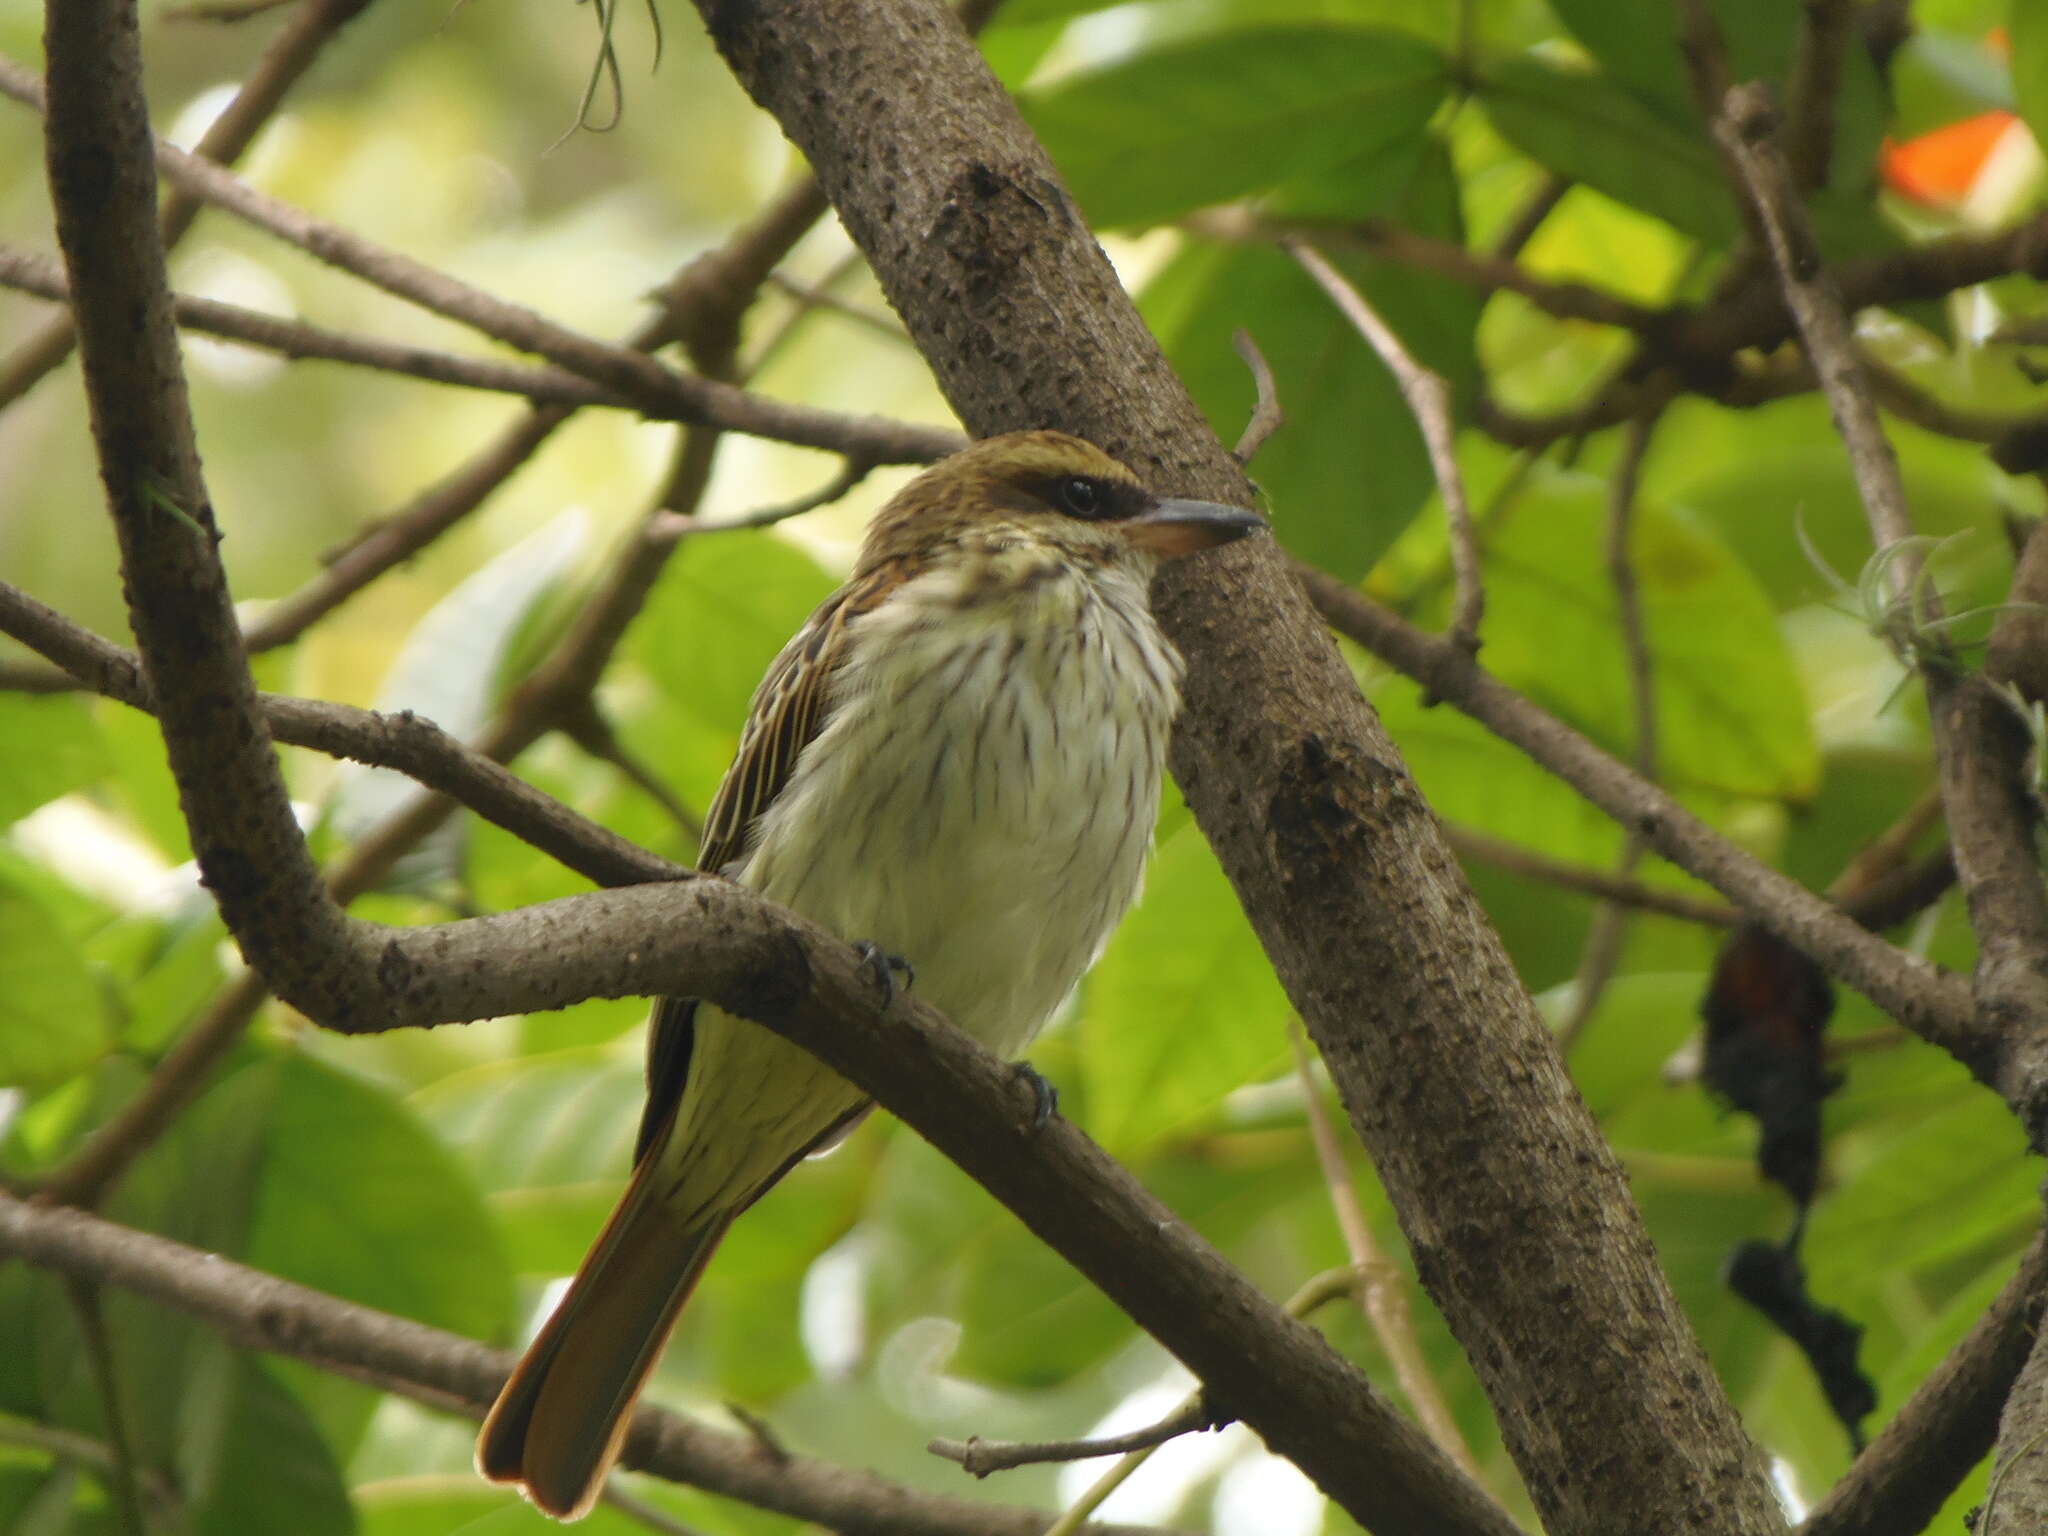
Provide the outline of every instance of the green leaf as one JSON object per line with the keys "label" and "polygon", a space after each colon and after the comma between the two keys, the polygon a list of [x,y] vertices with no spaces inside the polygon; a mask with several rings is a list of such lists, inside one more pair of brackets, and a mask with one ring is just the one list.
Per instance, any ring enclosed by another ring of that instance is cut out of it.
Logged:
{"label": "green leaf", "polygon": [[[1758,584],[1717,539],[1659,502],[1638,498],[1631,553],[1646,617],[1665,783],[1728,795],[1800,800],[1812,795],[1818,782],[1818,753],[1804,696],[1770,603]],[[1489,538],[1485,655],[1496,673],[1625,758],[1634,747],[1633,706],[1615,596],[1601,556],[1606,488],[1590,478],[1559,476],[1525,490],[1512,517]]]}
{"label": "green leaf", "polygon": [[[572,510],[496,557],[448,592],[415,626],[382,684],[375,706],[384,711],[411,710],[460,739],[474,735],[489,715],[500,671],[524,624],[579,558],[586,536],[584,514]],[[394,771],[349,764],[340,771],[328,812],[338,832],[349,840],[361,835],[423,792],[417,781]],[[385,887],[414,890],[456,877],[462,861],[464,822],[455,817],[406,856]]]}
{"label": "green leaf", "polygon": [[246,1262],[324,1291],[471,1337],[503,1337],[512,1324],[513,1288],[503,1249],[475,1188],[446,1147],[385,1090],[301,1054],[286,1060],[274,1092]]}
{"label": "green leaf", "polygon": [[[1678,44],[1679,6],[1616,4],[1610,0],[1555,0],[1553,9],[1606,73],[1672,122],[1697,134],[1702,130],[1694,93]],[[1866,193],[1873,189],[1887,108],[1883,84],[1866,48],[1845,48],[1833,103],[1834,129],[1829,184]],[[1772,84],[1783,95],[1789,84],[1802,22],[1802,8],[1777,0],[1710,0],[1728,49],[1730,76],[1736,81],[1761,80]]]}
{"label": "green leaf", "polygon": [[1504,138],[1546,167],[1718,246],[1731,242],[1741,224],[1712,153],[1702,137],[1677,126],[1602,75],[1552,66],[1537,58],[1509,59],[1490,71],[1479,92],[1489,117]]}
{"label": "green leaf", "polygon": [[111,1027],[106,998],[80,950],[44,904],[0,864],[0,1086],[44,1087],[70,1077],[98,1058],[110,1045]]}
{"label": "green leaf", "polygon": [[305,1410],[253,1357],[222,1351],[216,1358],[221,1375],[216,1393],[203,1391],[186,1398],[181,1415],[185,1445],[179,1461],[190,1503],[185,1529],[197,1536],[244,1536],[250,1532],[287,1530],[307,1536],[351,1536],[357,1526],[339,1466]]}
{"label": "green leaf", "polygon": [[1246,29],[1174,43],[1026,97],[1024,109],[1091,223],[1105,227],[1156,223],[1199,207],[1261,191],[1293,176],[1369,156],[1418,139],[1445,94],[1449,70],[1442,54],[1414,37],[1391,31],[1304,26]]}
{"label": "green leaf", "polygon": [[[0,742],[14,743],[16,749],[0,752],[0,826],[8,825],[43,804],[102,775],[111,767],[111,760],[94,721],[90,702],[85,696],[0,694]],[[33,742],[33,750],[18,749]]]}
{"label": "green leaf", "polygon": [[2012,88],[2018,110],[2039,143],[2048,145],[2048,15],[2036,0],[2012,0],[2008,27],[2012,51],[2011,58]]}
{"label": "green leaf", "polygon": [[650,670],[672,706],[723,736],[728,761],[754,692],[771,661],[835,585],[813,559],[765,529],[716,534],[688,540],[670,566],[629,641],[635,656]]}
{"label": "green leaf", "polygon": [[[1234,441],[1248,419],[1256,396],[1251,376],[1231,344],[1236,329],[1248,330],[1273,368],[1286,423],[1262,448],[1252,467],[1282,542],[1309,562],[1345,576],[1361,576],[1408,526],[1434,485],[1420,434],[1394,380],[1366,342],[1342,320],[1320,288],[1289,258],[1267,248],[1196,245],[1183,250],[1145,289],[1141,307],[1173,364],[1224,441]],[[1460,239],[1456,181],[1443,146],[1425,138],[1401,155],[1341,166],[1291,182],[1276,195],[1276,205],[1305,217],[1388,217],[1441,238]],[[1477,371],[1472,347],[1483,296],[1441,278],[1331,251],[1330,258],[1364,293],[1420,360],[1446,377],[1458,395],[1468,392]]]}
{"label": "green leaf", "polygon": [[1078,1038],[1090,1133],[1115,1155],[1129,1159],[1166,1135],[1208,1116],[1237,1087],[1280,1071],[1289,1059],[1285,1030],[1292,1011],[1214,856],[1198,829],[1188,825],[1168,840],[1153,859],[1144,899],[1120,928],[1086,983],[1085,1007],[1070,1027]]}

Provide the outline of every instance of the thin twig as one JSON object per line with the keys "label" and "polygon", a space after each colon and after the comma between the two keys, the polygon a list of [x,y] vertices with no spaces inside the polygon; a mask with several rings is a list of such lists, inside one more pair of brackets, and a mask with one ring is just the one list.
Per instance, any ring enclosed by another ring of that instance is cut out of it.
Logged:
{"label": "thin twig", "polygon": [[[1106,1471],[1047,1528],[1043,1536],[1075,1536],[1111,1493],[1139,1469],[1168,1436],[1126,1453],[1116,1465]],[[1311,1279],[1285,1306],[1289,1315],[1303,1318],[1321,1306],[1349,1294],[1360,1279],[1352,1270],[1328,1271]],[[1171,1424],[1190,1414],[1198,1416],[1190,1428],[1201,1428],[1212,1421],[1203,1404],[1203,1393],[1196,1391],[1158,1423]]]}
{"label": "thin twig", "polygon": [[[946,431],[872,417],[859,417],[768,399],[720,382],[666,367],[643,352],[602,342],[474,287],[343,227],[269,196],[220,167],[157,140],[156,166],[174,185],[383,290],[608,387],[634,402],[679,420],[703,422],[757,436],[866,457],[882,463],[925,463],[956,448],[957,436]],[[10,60],[0,60],[0,91],[40,109],[44,91],[33,74]]]}
{"label": "thin twig", "polygon": [[600,1502],[614,1509],[663,1536],[702,1536],[699,1531],[654,1505],[626,1491],[615,1474],[606,1480],[600,1494]]}
{"label": "thin twig", "polygon": [[1478,1465],[1419,1346],[1404,1281],[1397,1266],[1381,1251],[1362,1210],[1343,1149],[1317,1083],[1305,1033],[1298,1019],[1290,1017],[1288,1030],[1312,1141],[1340,1232],[1358,1279],[1355,1296],[1419,1421],[1439,1447],[1476,1482],[1482,1481]]}
{"label": "thin twig", "polygon": [[867,478],[875,466],[850,458],[825,486],[792,501],[763,507],[735,517],[709,521],[671,512],[648,531],[650,539],[674,542],[700,535],[769,527],[837,502]]}
{"label": "thin twig", "polygon": [[[226,165],[236,161],[340,30],[366,7],[367,0],[303,0],[287,23],[273,36],[228,104],[213,118],[193,148],[194,155]],[[69,313],[51,317],[0,364],[0,410],[28,391],[69,355],[75,334]],[[174,190],[163,201],[157,219],[166,250],[176,246],[190,228],[202,206],[198,200]]]}
{"label": "thin twig", "polygon": [[1716,928],[1733,928],[1745,920],[1742,912],[1734,906],[1652,886],[1593,867],[1557,860],[1514,843],[1456,824],[1445,825],[1446,839],[1458,854],[1528,879],[1540,881],[1605,901]]}
{"label": "thin twig", "polygon": [[1914,844],[1940,821],[1943,809],[1939,786],[1930,787],[1890,826],[1858,851],[1828,888],[1828,897],[1845,907],[1855,902],[1880,880],[1904,865]]}
{"label": "thin twig", "polygon": [[[1660,413],[1653,413],[1630,422],[1610,486],[1604,545],[1609,579],[1615,593],[1623,653],[1628,669],[1635,733],[1633,766],[1647,782],[1658,779],[1658,728],[1653,663],[1640,587],[1630,549],[1641,469]],[[1569,1052],[1593,1016],[1619,962],[1631,909],[1615,903],[1603,903],[1595,910],[1576,972],[1570,1011],[1557,1029],[1560,1049]],[[1616,863],[1617,876],[1631,876],[1648,848],[1640,832],[1628,831]]]}
{"label": "thin twig", "polygon": [[1613,757],[1481,668],[1470,656],[1408,623],[1341,580],[1298,561],[1292,567],[1326,622],[1570,783],[1591,803],[1625,825],[1641,829],[1661,856],[1713,887],[1898,1019],[1984,1076],[1993,1070],[1998,1036],[1978,1016],[1960,980],[1884,943],[1812,893],[1743,851]]}
{"label": "thin twig", "polygon": [[1181,1436],[1213,1427],[1199,1393],[1194,1395],[1161,1420],[1132,1432],[1099,1438],[1035,1442],[985,1440],[977,1436],[963,1441],[937,1437],[926,1445],[930,1453],[959,1464],[964,1471],[977,1478],[1027,1465],[1073,1462],[1149,1450]]}
{"label": "thin twig", "polygon": [[1406,266],[1444,276],[1486,292],[1512,291],[1554,318],[1612,326],[1649,336],[1667,327],[1672,315],[1582,282],[1544,279],[1507,256],[1472,251],[1461,245],[1382,220],[1342,223],[1264,218],[1237,207],[1202,210],[1181,221],[1189,231],[1208,239],[1264,245],[1294,237],[1322,247],[1355,249]]}
{"label": "thin twig", "polygon": [[1284,423],[1285,417],[1279,402],[1272,368],[1249,331],[1241,327],[1233,331],[1232,346],[1253,377],[1255,388],[1255,406],[1232,453],[1241,465],[1248,465],[1264,444]]}
{"label": "thin twig", "polygon": [[593,699],[586,697],[580,707],[569,710],[558,728],[590,756],[613,766],[671,817],[687,846],[697,846],[703,835],[703,821],[678,799],[663,781],[627,749]]}
{"label": "thin twig", "polygon": [[[351,334],[190,294],[172,294],[173,312],[181,327],[298,360],[333,361],[444,384],[517,395],[537,403],[622,408],[658,420],[661,413],[569,371],[435,351],[416,345]],[[68,305],[69,292],[55,261],[0,246],[0,285]]]}
{"label": "thin twig", "polygon": [[1801,28],[1787,94],[1788,104],[1787,157],[1799,188],[1810,192],[1828,185],[1835,135],[1836,110],[1845,56],[1855,30],[1855,5],[1849,0],[1803,0]]}
{"label": "thin twig", "polygon": [[1534,189],[1494,240],[1491,253],[1497,260],[1516,261],[1529,242],[1570,191],[1575,183],[1550,171],[1545,171]]}
{"label": "thin twig", "polygon": [[146,1536],[147,1531],[132,1444],[128,1434],[118,1371],[97,1284],[77,1276],[66,1276],[64,1288],[84,1343],[110,1460],[108,1480],[120,1521],[130,1536]]}
{"label": "thin twig", "polygon": [[911,345],[909,336],[893,315],[868,308],[830,293],[825,286],[807,285],[780,271],[770,275],[768,285],[798,301],[800,311],[818,311],[836,315],[854,322],[873,333],[900,345]]}
{"label": "thin twig", "polygon": [[[120,1463],[112,1448],[104,1440],[0,1411],[0,1444],[22,1446],[88,1467],[106,1486],[111,1502],[118,1502],[119,1495],[113,1484]],[[152,1467],[137,1466],[135,1472],[139,1487],[148,1499],[147,1507],[156,1517],[156,1524],[176,1530],[182,1499],[169,1479]]]}
{"label": "thin twig", "polygon": [[1291,237],[1280,244],[1304,269],[1374,349],[1395,378],[1421,432],[1446,509],[1456,593],[1449,639],[1468,654],[1477,653],[1484,598],[1478,551],[1461,472],[1458,466],[1449,387],[1441,376],[1419,364],[1365,297],[1312,247]]}

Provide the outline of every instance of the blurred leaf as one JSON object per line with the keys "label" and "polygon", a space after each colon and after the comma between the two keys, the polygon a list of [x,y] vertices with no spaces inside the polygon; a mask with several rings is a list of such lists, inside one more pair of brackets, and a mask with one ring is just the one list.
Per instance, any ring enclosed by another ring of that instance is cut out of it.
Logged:
{"label": "blurred leaf", "polygon": [[722,735],[728,761],[756,688],[772,660],[835,585],[814,561],[784,540],[765,530],[724,533],[687,540],[670,566],[627,643],[658,683],[669,705]]}
{"label": "blurred leaf", "polygon": [[1240,30],[1174,43],[1026,97],[1024,110],[1091,223],[1103,227],[1156,223],[1196,208],[1257,192],[1296,175],[1391,151],[1418,140],[1448,85],[1447,63],[1435,49],[1404,33],[1364,29],[1296,27]]}
{"label": "blurred leaf", "polygon": [[1585,184],[1717,246],[1729,243],[1741,225],[1711,151],[1703,138],[1676,126],[1601,75],[1555,67],[1532,57],[1505,60],[1483,81],[1480,96],[1496,129],[1518,148],[1559,175]]}
{"label": "blurred leaf", "polygon": [[93,718],[90,702],[84,695],[32,695],[0,692],[0,742],[34,745],[34,750],[0,751],[0,827],[4,827],[45,803],[104,774],[112,763]]}
{"label": "blurred leaf", "polygon": [[2017,2],[2008,32],[2015,46],[2014,67],[2010,71],[1981,35],[1971,36],[1919,27],[1894,54],[1889,74],[1897,104],[1891,132],[1902,141],[1993,109],[2014,110],[2019,63],[2018,50],[2024,26],[2019,18],[2031,7]]}
{"label": "blurred leaf", "polygon": [[[1701,128],[1696,99],[1678,43],[1679,7],[1668,5],[1625,5],[1606,0],[1554,0],[1558,16],[1608,74],[1670,120],[1697,133]],[[1883,86],[1867,51],[1852,40],[1844,52],[1833,107],[1834,127],[1829,184],[1869,193],[1874,183],[1887,106]],[[1763,80],[1785,98],[1803,19],[1802,9],[1774,0],[1709,0],[1728,48],[1730,77],[1736,81]]]}
{"label": "blurred leaf", "polygon": [[2035,0],[2012,0],[2008,29],[2011,46],[2011,75],[2013,96],[2018,109],[2039,143],[2048,145],[2048,15]]}
{"label": "blurred leaf", "polygon": [[[1638,498],[1630,552],[1646,616],[1665,782],[1744,796],[1803,799],[1817,788],[1819,759],[1806,704],[1769,602],[1755,581],[1716,539],[1658,503]],[[1496,673],[1626,758],[1634,746],[1635,726],[1614,594],[1600,554],[1606,491],[1599,483],[1560,475],[1526,489],[1512,516],[1489,536],[1487,657]]]}
{"label": "blurred leaf", "polygon": [[[1419,432],[1392,376],[1311,279],[1280,252],[1257,247],[1189,245],[1146,287],[1141,307],[1171,360],[1223,440],[1235,441],[1254,405],[1255,387],[1230,338],[1239,327],[1250,333],[1273,368],[1286,423],[1264,446],[1253,467],[1279,536],[1296,555],[1348,578],[1362,575],[1408,525],[1434,485]],[[1278,207],[1301,216],[1356,218],[1385,215],[1442,238],[1460,239],[1455,178],[1442,145],[1424,139],[1402,156],[1380,156],[1369,166],[1348,162],[1290,184],[1277,195]],[[1329,251],[1333,263],[1358,285],[1419,360],[1443,374],[1461,397],[1474,379],[1473,337],[1483,298],[1442,278]]]}
{"label": "blurred leaf", "polygon": [[276,1085],[246,1262],[318,1289],[469,1337],[502,1338],[511,1325],[513,1302],[510,1268],[476,1191],[445,1147],[387,1091],[301,1055],[289,1058]]}
{"label": "blurred leaf", "polygon": [[[587,518],[573,509],[482,566],[434,606],[414,628],[385,679],[375,706],[385,712],[411,711],[430,720],[458,739],[468,739],[481,728],[496,697],[496,685],[509,651],[538,604],[572,568],[587,540]],[[356,839],[423,792],[418,782],[394,771],[349,764],[342,767],[327,811],[342,838]],[[413,848],[384,883],[387,889],[421,889],[455,878],[461,866],[465,821],[457,816]]]}
{"label": "blurred leaf", "polygon": [[1207,841],[1190,826],[1169,839],[1155,855],[1143,901],[1119,929],[1086,984],[1085,1009],[1076,1024],[1091,1135],[1115,1156],[1130,1159],[1163,1136],[1211,1114],[1230,1092],[1255,1078],[1273,1076],[1290,1060],[1285,1030],[1292,1011]]}
{"label": "blurred leaf", "polygon": [[221,1354],[220,1397],[199,1407],[189,1395],[183,1406],[182,1484],[189,1501],[186,1529],[196,1536],[246,1536],[253,1532],[290,1530],[296,1536],[352,1536],[357,1526],[340,1469],[306,1412],[251,1356]]}
{"label": "blurred leaf", "polygon": [[108,971],[117,985],[123,1047],[150,1054],[161,1051],[212,996],[222,980],[221,952],[227,933],[210,902],[194,903],[194,910],[165,917],[124,917],[106,925],[87,942],[86,951],[92,962]]}
{"label": "blurred leaf", "polygon": [[0,1086],[41,1086],[60,1081],[84,1068],[108,1048],[111,1032],[107,1000],[81,952],[42,903],[0,865]]}

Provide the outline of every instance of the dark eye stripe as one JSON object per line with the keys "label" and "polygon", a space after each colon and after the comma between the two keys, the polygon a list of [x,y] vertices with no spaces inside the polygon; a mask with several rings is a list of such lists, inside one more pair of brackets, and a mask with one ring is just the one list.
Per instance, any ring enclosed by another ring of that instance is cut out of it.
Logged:
{"label": "dark eye stripe", "polygon": [[1042,476],[1022,483],[1023,488],[1054,511],[1086,521],[1116,521],[1138,516],[1150,503],[1150,498],[1138,487],[1123,481],[1093,476],[1068,474]]}

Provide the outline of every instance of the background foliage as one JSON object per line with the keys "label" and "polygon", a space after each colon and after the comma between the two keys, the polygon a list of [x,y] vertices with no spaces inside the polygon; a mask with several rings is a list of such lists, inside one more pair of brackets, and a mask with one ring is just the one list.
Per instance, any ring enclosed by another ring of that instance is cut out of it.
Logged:
{"label": "background foliage", "polygon": [[[1273,364],[1289,421],[1255,466],[1289,547],[1430,623],[1446,617],[1449,567],[1421,443],[1387,373],[1286,257],[1193,216],[1244,199],[1264,218],[1397,226],[1485,250],[1551,175],[1570,185],[1519,258],[1530,271],[1655,305],[1709,293],[1740,224],[1688,95],[1669,8],[1626,0],[1156,0],[1013,0],[984,38],[1221,434],[1234,438],[1253,396],[1229,335],[1248,328]],[[515,1340],[611,1206],[637,1114],[640,1006],[608,1004],[427,1034],[344,1040],[273,1008],[197,1105],[127,1174],[106,1212],[351,1299],[482,1338]],[[559,5],[370,7],[260,141],[245,168],[258,185],[585,330],[619,333],[684,254],[716,242],[789,174],[788,155],[683,14],[651,81],[640,19],[622,17],[629,107],[612,132],[568,134],[593,40]],[[1059,1436],[1156,1412],[1174,1371],[1113,1309],[931,1149],[879,1118],[835,1156],[806,1165],[727,1241],[660,1372],[662,1399],[710,1413],[741,1403],[801,1449],[956,1493],[964,1479],[920,1449],[931,1435]],[[1822,402],[1803,395],[1745,411],[1688,399],[1665,413],[1646,460],[1631,552],[1649,618],[1662,778],[1694,811],[1803,880],[1824,885],[1932,782],[1926,727],[1883,644],[1839,610],[1794,529],[1850,575],[1868,554],[1861,510]],[[120,1103],[227,978],[233,955],[190,875],[189,854],[151,722],[104,700],[0,694],[0,1114],[7,1176],[47,1170]],[[1207,847],[1172,794],[1145,901],[1034,1057],[1079,1122],[1275,1294],[1344,1259],[1288,1056],[1288,1008]],[[1950,1063],[1845,994],[1835,1017],[1848,1084],[1826,1107],[1828,1177],[1806,1250],[1815,1293],[1867,1327],[1864,1358],[1889,1412],[2001,1285],[2036,1221],[2038,1173],[2009,1117]],[[468,1474],[468,1426],[298,1365],[244,1355],[153,1305],[105,1301],[136,1453],[173,1488],[185,1531],[513,1532],[541,1522]],[[260,666],[267,687],[426,713],[459,732],[488,719],[661,480],[674,430],[587,410],[476,517]],[[1752,1165],[1753,1129],[1706,1098],[1687,1057],[1716,932],[1644,914],[1571,1057],[1576,1078],[1627,1165],[1678,1293],[1792,1500],[1812,1498],[1849,1454],[1798,1356],[1720,1285],[1729,1249],[1790,1219]],[[293,590],[329,547],[457,463],[516,408],[488,396],[192,343],[194,401],[236,591],[253,605]],[[692,810],[707,804],[762,666],[842,572],[863,516],[901,477],[879,472],[836,507],[784,527],[688,541],[630,634],[599,696],[622,741]],[[1483,515],[1489,668],[1623,756],[1638,732],[1601,540],[1616,431],[1519,452],[1475,431],[1460,446]],[[1969,179],[1902,197],[1881,146],[1990,110],[2048,131],[2048,25],[2022,1],[1929,0],[1887,78],[1852,48],[1820,230],[1830,255],[1869,253],[2010,217],[2039,195],[2038,151],[1997,189]],[[1621,336],[1431,272],[1350,253],[1342,264],[1460,402],[1537,416],[1573,405],[1622,355]],[[0,412],[0,574],[104,632],[122,634],[120,597],[73,374]],[[57,1281],[0,1267],[0,1528],[51,1534],[116,1528],[91,1468],[35,1444],[23,1425],[99,1431],[82,1337]],[[1360,658],[1357,670],[1443,817],[1575,865],[1612,866],[1622,832],[1512,750]],[[213,213],[173,259],[179,288],[456,349],[468,338]],[[1866,323],[1865,340],[1895,368],[1959,409],[2038,408],[2040,392],[1990,332],[2042,305],[2033,285],[2008,280]],[[1892,420],[1921,531],[1946,535],[1944,586],[1995,601],[2010,573],[2007,521],[2042,515],[2041,485],[1995,470],[1979,445]],[[1107,1514],[1280,1535],[1345,1524],[1240,1431],[1175,1446]],[[757,378],[765,392],[944,423],[913,350],[859,316],[817,308]],[[540,900],[581,882],[494,828],[466,823],[367,905],[405,921]],[[1530,987],[1567,1014],[1594,903],[1479,862],[1470,871]],[[158,122],[188,141],[253,55],[264,20],[228,28],[158,17],[151,29]],[[552,738],[519,764],[540,785],[651,847],[687,860],[695,839],[615,770]],[[289,750],[294,789],[333,850],[404,798],[403,782]],[[713,520],[788,498],[830,476],[814,453],[729,438],[703,510]],[[12,244],[51,248],[35,122],[0,111],[0,230]],[[1418,1289],[1423,1345],[1496,1489],[1517,1497],[1482,1397]],[[1718,0],[1743,75],[1784,76],[1799,6]],[[804,241],[786,270],[869,311],[879,305],[833,226]],[[704,1533],[769,1531],[789,1523],[684,1490],[641,1489]],[[1967,969],[1970,939],[1953,897],[1917,921],[1912,946]],[[1332,1336],[1390,1381],[1360,1320],[1326,1313]],[[0,50],[34,59],[36,18],[0,10]],[[1012,1472],[988,1491],[1050,1504],[1054,1472]],[[0,338],[25,333],[42,306],[0,294]],[[757,340],[795,308],[779,291],[749,321]],[[1392,1252],[1400,1239],[1359,1165],[1369,1216]],[[592,1530],[639,1528],[604,1508]]]}

